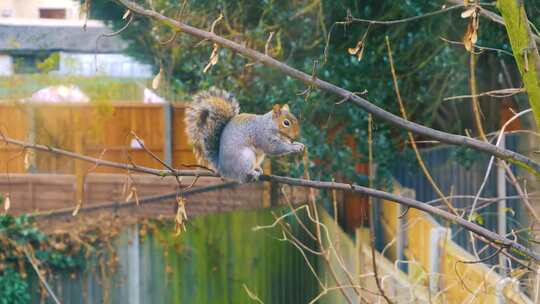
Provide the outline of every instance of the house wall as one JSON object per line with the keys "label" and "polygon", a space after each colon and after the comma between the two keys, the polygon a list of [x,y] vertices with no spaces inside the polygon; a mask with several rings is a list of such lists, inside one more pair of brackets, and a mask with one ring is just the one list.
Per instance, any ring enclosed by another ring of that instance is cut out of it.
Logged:
{"label": "house wall", "polygon": [[151,65],[139,63],[134,59],[128,56],[121,54],[97,54],[69,53],[61,52],[60,55],[59,69],[58,74],[63,75],[92,76],[126,77],[137,78],[148,78],[152,77],[152,69]]}
{"label": "house wall", "polygon": [[35,19],[39,18],[39,9],[56,9],[61,8],[66,9],[66,19],[74,20],[81,19],[79,12],[80,10],[80,5],[78,1],[68,0],[26,0],[22,1],[18,0],[2,0],[0,3],[0,18],[28,18]]}
{"label": "house wall", "polygon": [[[122,54],[86,54],[61,52],[57,71],[53,71],[52,73],[60,75],[87,76],[100,76],[134,78],[151,78],[153,75],[151,65],[141,63],[130,57]],[[9,76],[14,74],[13,59],[12,55],[0,54],[0,76]]]}
{"label": "house wall", "polygon": [[5,76],[12,75],[13,73],[13,61],[11,56],[3,54],[0,54],[0,76]]}

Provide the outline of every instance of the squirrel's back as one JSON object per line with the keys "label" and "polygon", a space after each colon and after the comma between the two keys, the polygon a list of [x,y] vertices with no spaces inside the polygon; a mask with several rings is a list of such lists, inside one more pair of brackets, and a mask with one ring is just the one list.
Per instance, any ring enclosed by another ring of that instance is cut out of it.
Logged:
{"label": "squirrel's back", "polygon": [[191,104],[186,110],[185,120],[187,133],[189,139],[193,146],[196,158],[199,163],[205,165],[210,165],[216,170],[218,166],[219,149],[221,133],[226,125],[234,116],[238,115],[240,110],[239,105],[235,98],[229,93],[223,90],[212,88],[210,90],[201,92],[195,95]]}

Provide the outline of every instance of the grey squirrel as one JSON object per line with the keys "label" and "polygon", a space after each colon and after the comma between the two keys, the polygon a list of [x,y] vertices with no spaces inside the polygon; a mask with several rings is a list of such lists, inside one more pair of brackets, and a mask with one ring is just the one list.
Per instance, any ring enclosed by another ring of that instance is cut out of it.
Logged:
{"label": "grey squirrel", "polygon": [[240,113],[239,104],[231,94],[223,90],[212,88],[209,90],[200,92],[194,96],[191,104],[186,110],[185,120],[187,135],[193,147],[198,162],[202,165],[209,166],[218,172],[222,177],[232,179],[242,183],[257,180],[262,173],[261,164],[264,159],[265,155],[276,156],[304,151],[304,144],[294,141],[299,135],[299,123],[297,119],[289,110],[288,105],[274,105],[271,111],[262,115]]}

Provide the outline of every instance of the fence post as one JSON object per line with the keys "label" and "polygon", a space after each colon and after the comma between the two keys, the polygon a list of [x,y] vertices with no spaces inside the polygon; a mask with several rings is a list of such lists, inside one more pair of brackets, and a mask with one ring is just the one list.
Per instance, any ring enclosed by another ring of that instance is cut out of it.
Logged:
{"label": "fence post", "polygon": [[[398,264],[399,269],[406,273],[408,272],[408,265],[406,262],[407,258],[406,257],[405,252],[407,245],[407,218],[406,214],[408,208],[402,205],[398,205],[396,240],[396,257]],[[400,195],[404,197],[415,199],[415,190],[408,188],[401,188]]]}
{"label": "fence post", "polygon": [[[81,122],[81,108],[71,108],[71,112],[74,118],[73,139],[74,148],[74,152],[80,154],[84,154],[82,129]],[[78,160],[73,160],[74,164],[74,170],[76,181],[75,196],[75,200],[76,204],[80,204],[83,198],[84,186],[84,175],[85,173],[83,167],[84,166],[82,162]]]}
{"label": "fence post", "polygon": [[441,249],[441,240],[446,241],[446,236],[449,229],[442,227],[433,227],[430,232],[430,242],[429,267],[429,271],[428,275],[429,281],[429,288],[431,293],[434,294],[438,292],[440,288],[440,279],[442,250]]}
{"label": "fence post", "polygon": [[139,228],[137,224],[135,224],[128,228],[128,267],[127,271],[128,285],[128,303],[133,304],[140,304],[140,253],[139,247],[140,243],[139,238]]}
{"label": "fence post", "polygon": [[[27,104],[27,116],[28,126],[27,141],[31,144],[36,144],[36,125],[35,110],[35,106],[31,104]],[[28,164],[25,164],[27,173],[37,173],[36,155],[35,151],[27,150],[28,156]]]}
{"label": "fence post", "polygon": [[169,101],[163,105],[163,132],[164,136],[163,147],[163,152],[164,162],[172,167],[173,159],[173,138],[172,121],[173,117],[172,112],[173,110],[172,105]]}
{"label": "fence post", "polygon": [[[505,237],[506,233],[506,228],[507,224],[506,220],[506,210],[507,210],[505,197],[507,196],[505,174],[504,161],[498,159],[497,174],[497,195],[498,201],[497,206],[498,230],[498,234]],[[506,268],[506,257],[500,253],[499,260],[500,269],[499,271],[502,276],[505,276]],[[501,135],[501,140],[499,145],[501,148],[505,148],[505,135],[503,132]]]}

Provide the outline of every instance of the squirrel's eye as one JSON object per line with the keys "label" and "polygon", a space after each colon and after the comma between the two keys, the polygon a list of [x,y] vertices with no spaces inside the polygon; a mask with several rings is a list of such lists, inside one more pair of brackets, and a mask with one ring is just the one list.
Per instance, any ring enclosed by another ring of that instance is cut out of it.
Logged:
{"label": "squirrel's eye", "polygon": [[290,121],[286,119],[284,121],[283,119],[283,124],[285,127],[289,127],[290,125]]}

